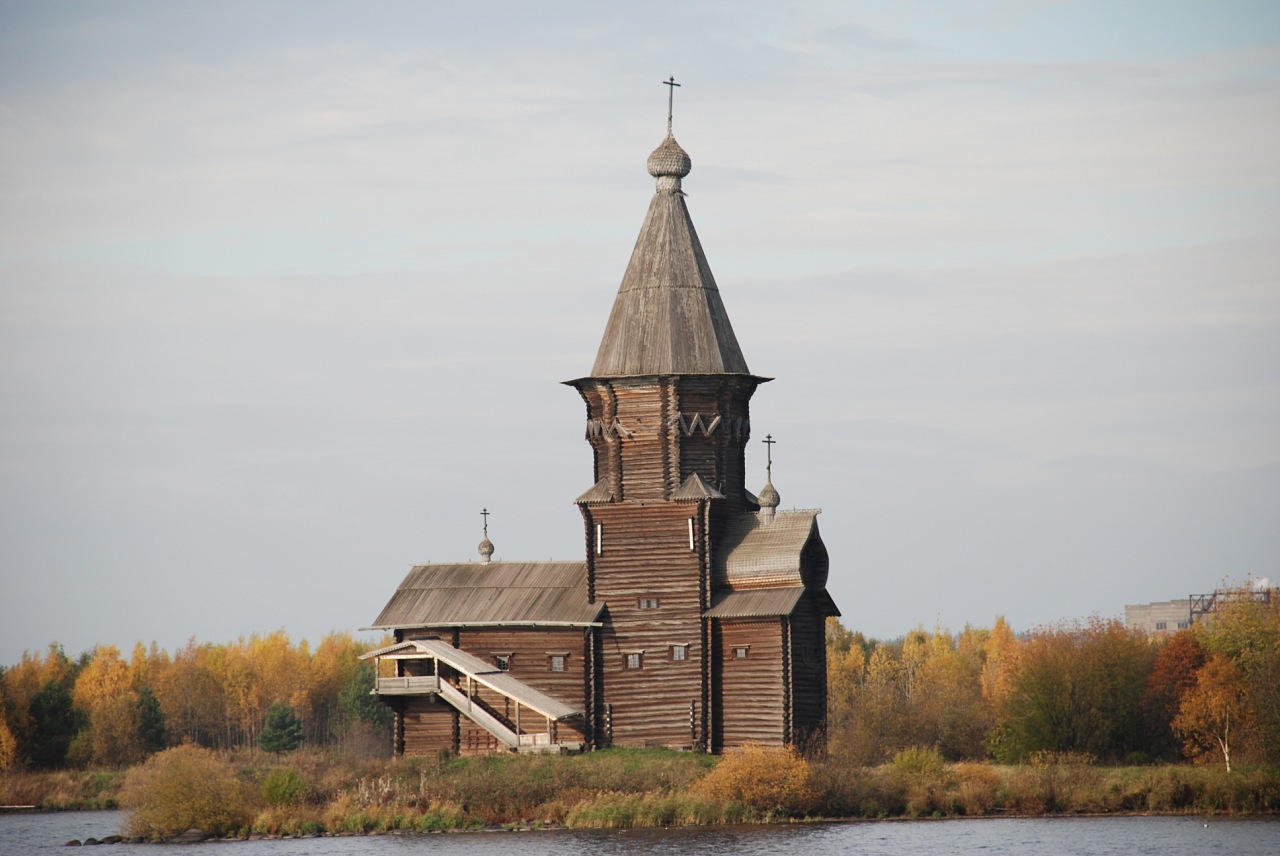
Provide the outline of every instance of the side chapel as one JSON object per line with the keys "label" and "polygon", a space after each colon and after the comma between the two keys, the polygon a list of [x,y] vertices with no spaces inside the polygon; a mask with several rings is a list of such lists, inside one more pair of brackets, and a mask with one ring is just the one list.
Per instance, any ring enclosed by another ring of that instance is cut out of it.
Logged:
{"label": "side chapel", "polygon": [[744,452],[750,436],[749,399],[766,378],[750,373],[680,190],[692,162],[672,134],[669,101],[668,134],[646,162],[657,186],[616,298],[590,375],[569,381],[586,405],[586,437],[593,454],[593,485],[575,500],[582,517],[585,561],[495,563],[486,522],[480,562],[415,565],[370,628],[392,631],[396,643],[365,655],[382,662],[374,693],[394,711],[394,749],[397,754],[474,753],[497,751],[572,751],[614,746],[675,748],[715,753],[750,744],[821,746],[826,718],[825,618],[840,614],[826,590],[829,560],[817,526],[818,510],[781,510],[769,469],[758,497],[747,489]]}

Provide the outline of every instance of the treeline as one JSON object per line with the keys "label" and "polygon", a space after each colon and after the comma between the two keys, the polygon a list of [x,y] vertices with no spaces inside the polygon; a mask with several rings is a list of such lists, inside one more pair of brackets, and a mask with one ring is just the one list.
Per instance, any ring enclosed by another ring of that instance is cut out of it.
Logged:
{"label": "treeline", "polygon": [[358,659],[369,647],[345,633],[329,634],[313,649],[304,641],[295,645],[283,631],[226,644],[191,643],[173,654],[138,643],[127,658],[114,646],[100,646],[72,660],[56,642],[45,653],[25,654],[19,664],[0,670],[0,770],[18,766],[36,769],[95,765],[117,767],[137,763],[153,752],[186,743],[217,749],[257,746],[271,705],[285,705],[302,721],[305,741],[313,745],[348,744],[349,748],[389,747],[387,710],[369,695],[375,680],[372,664]]}
{"label": "treeline", "polygon": [[1280,766],[1280,601],[1260,602],[1243,591],[1222,600],[1217,611],[1188,629],[1160,641],[1127,629],[1118,621],[1095,620],[1042,628],[1018,635],[1000,618],[990,630],[967,627],[959,634],[918,630],[895,642],[878,642],[850,632],[834,620],[828,626],[829,680],[829,750],[833,757],[861,765],[877,765],[914,746],[935,749],[948,761],[992,759],[1003,764],[1049,758],[1122,763],[1193,760],[1231,765],[1235,760]]}

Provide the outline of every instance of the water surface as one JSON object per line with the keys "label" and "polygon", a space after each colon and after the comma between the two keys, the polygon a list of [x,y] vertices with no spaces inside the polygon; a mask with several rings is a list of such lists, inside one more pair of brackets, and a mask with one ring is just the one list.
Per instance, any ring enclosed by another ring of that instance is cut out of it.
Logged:
{"label": "water surface", "polygon": [[[165,856],[176,853],[227,856],[302,856],[442,854],[468,856],[626,856],[657,854],[691,854],[695,856],[777,856],[796,853],[805,856],[860,856],[1040,854],[1062,856],[1275,856],[1280,853],[1280,818],[1234,819],[1187,817],[1116,817],[1104,818],[969,819],[805,824],[777,827],[680,828],[661,830],[575,830],[396,835],[255,841],[210,842],[200,845],[110,845],[92,852],[101,856]],[[66,840],[117,834],[125,817],[122,812],[68,812],[64,813],[0,815],[0,855],[61,851]]]}

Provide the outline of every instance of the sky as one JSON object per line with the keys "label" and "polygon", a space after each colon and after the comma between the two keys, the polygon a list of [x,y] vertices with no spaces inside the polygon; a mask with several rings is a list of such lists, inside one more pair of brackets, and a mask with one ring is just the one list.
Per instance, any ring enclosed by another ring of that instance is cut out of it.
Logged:
{"label": "sky", "polygon": [[751,371],[774,379],[754,396],[748,479],[764,484],[764,434],[775,436],[773,478],[784,507],[816,508],[832,566],[829,587],[847,627],[884,640],[917,628],[988,626],[1001,615],[1019,632],[1264,577],[1280,583],[1280,5],[1273,2],[1012,2],[578,3],[0,2],[0,664],[59,641],[73,655],[97,645],[216,643],[284,628],[295,640],[368,627],[412,563],[474,560],[485,507],[498,560],[582,559],[584,534],[573,499],[593,483],[582,401],[560,382],[587,374],[652,192],[644,160],[666,133],[667,77],[676,77],[674,134],[693,159],[687,202]]}

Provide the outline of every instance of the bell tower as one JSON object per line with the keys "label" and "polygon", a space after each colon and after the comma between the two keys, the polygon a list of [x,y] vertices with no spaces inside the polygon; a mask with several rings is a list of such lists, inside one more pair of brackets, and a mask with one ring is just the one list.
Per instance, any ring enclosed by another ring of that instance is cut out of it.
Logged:
{"label": "bell tower", "polygon": [[745,486],[745,448],[750,436],[749,402],[757,386],[768,380],[749,372],[686,205],[681,182],[691,171],[691,159],[672,135],[669,100],[668,134],[646,161],[657,186],[618,291],[590,376],[571,381],[586,404],[586,437],[592,449],[594,486],[577,499],[584,518],[588,563],[588,595],[592,602],[607,602],[609,621],[602,636],[599,708],[605,720],[598,725],[618,745],[682,745],[708,747],[711,657],[710,624],[702,618],[712,602],[712,549],[726,514],[757,511],[759,504]]}

